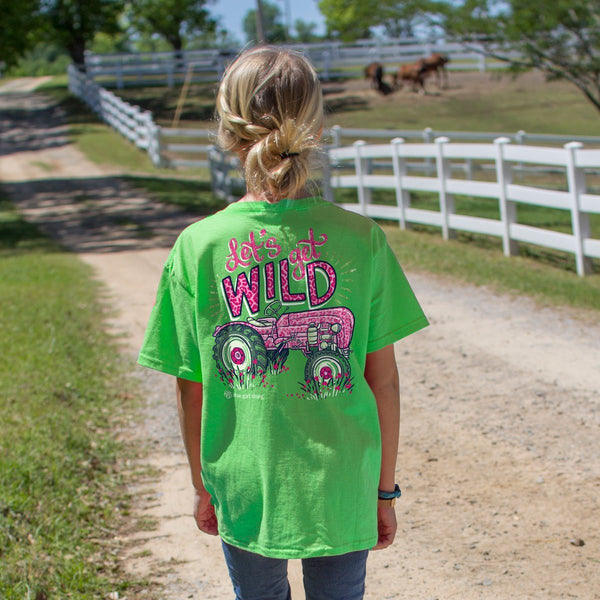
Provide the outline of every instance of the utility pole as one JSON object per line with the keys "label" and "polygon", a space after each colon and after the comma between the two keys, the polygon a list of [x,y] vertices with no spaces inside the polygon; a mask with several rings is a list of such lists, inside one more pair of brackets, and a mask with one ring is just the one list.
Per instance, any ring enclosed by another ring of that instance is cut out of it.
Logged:
{"label": "utility pole", "polygon": [[286,29],[286,38],[289,43],[292,39],[291,30],[292,26],[291,19],[290,0],[282,0],[284,5],[284,10]]}
{"label": "utility pole", "polygon": [[256,0],[256,7],[257,5],[256,14],[256,19],[257,41],[260,44],[265,44],[266,42],[264,31],[264,24],[262,6],[261,0]]}

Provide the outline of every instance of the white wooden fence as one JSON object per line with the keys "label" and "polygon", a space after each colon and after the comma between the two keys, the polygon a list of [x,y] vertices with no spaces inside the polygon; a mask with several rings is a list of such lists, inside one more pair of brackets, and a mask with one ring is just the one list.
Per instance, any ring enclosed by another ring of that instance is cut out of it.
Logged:
{"label": "white wooden fence", "polygon": [[161,163],[165,166],[176,168],[208,168],[210,160],[210,151],[213,147],[212,140],[214,132],[207,130],[169,128],[161,127],[159,129],[161,156]]}
{"label": "white wooden fence", "polygon": [[549,145],[563,144],[575,141],[600,147],[600,136],[588,136],[530,133],[522,130],[512,133],[440,130],[435,130],[431,128],[420,130],[363,129],[357,128],[345,128],[335,125],[325,133],[331,137],[331,144],[335,147],[339,147],[360,139],[383,139],[389,142],[393,139],[398,137],[430,143],[439,137],[448,137],[454,140],[477,142],[492,142],[499,137],[506,137],[519,144],[534,142]]}
{"label": "white wooden fence", "polygon": [[88,75],[106,87],[115,87],[119,89],[126,87],[135,87],[160,85],[172,87],[183,82],[189,70],[193,82],[215,82],[219,80],[230,58],[236,55],[238,51],[222,51],[214,50],[183,51],[179,53],[169,52],[114,54],[86,54],[86,67]]}
{"label": "white wooden fence", "polygon": [[[573,141],[600,147],[600,136],[583,136],[544,134],[534,134],[522,130],[515,132],[473,132],[434,130],[430,128],[419,130],[394,130],[343,128],[336,125],[324,132],[325,145],[336,147],[347,145],[359,139],[366,139],[370,141],[383,140],[387,142],[397,137],[401,137],[406,140],[432,143],[437,137],[448,137],[454,141],[487,142],[492,143],[497,137],[506,137],[517,144],[536,143],[547,145],[561,145]],[[163,165],[179,168],[195,168],[208,166],[208,152],[211,147],[212,132],[206,129],[184,128],[179,129],[163,127],[159,129],[160,141],[161,161]],[[460,167],[466,170],[468,178],[470,177],[472,161],[464,161]],[[421,168],[423,161],[409,162],[409,167]]]}
{"label": "white wooden fence", "polygon": [[[482,71],[506,67],[504,63],[485,57],[481,48],[474,44],[467,46],[459,43],[413,39],[415,40],[370,40],[349,44],[330,42],[314,44],[294,44],[285,46],[302,51],[312,62],[320,76],[325,81],[362,75],[366,65],[376,60],[391,67],[439,52],[448,55],[451,61],[446,68],[453,70],[475,70]],[[226,65],[239,53],[239,47],[223,50],[216,49],[174,52],[111,54],[101,54],[87,53],[86,58],[87,70],[90,76],[106,87],[114,87],[121,89],[127,86],[164,85],[171,87],[182,82],[189,70],[191,79],[195,83],[219,81]]]}
{"label": "white wooden fence", "polygon": [[212,146],[208,154],[211,182],[211,189],[215,195],[226,202],[231,203],[239,199],[245,192],[245,182],[240,176],[240,170],[241,166],[237,157],[229,153],[225,152],[217,146]]}
{"label": "white wooden fence", "polygon": [[141,149],[146,150],[154,164],[161,165],[161,153],[159,128],[155,123],[151,112],[125,102],[93,81],[90,77],[80,72],[72,65],[68,65],[69,91],[90,106],[93,111],[97,113],[99,117]]}
{"label": "white wooden fence", "polygon": [[[349,174],[333,173],[330,182],[332,188],[353,188],[357,189],[358,203],[342,204],[345,208],[375,218],[395,220],[404,228],[413,223],[432,225],[441,228],[444,239],[452,237],[459,230],[501,237],[505,256],[516,254],[518,241],[574,253],[578,275],[591,273],[591,258],[600,258],[600,239],[591,238],[589,214],[600,214],[600,195],[588,193],[586,189],[586,170],[600,168],[600,150],[587,150],[578,142],[567,143],[563,148],[554,148],[512,145],[508,138],[502,137],[489,144],[450,143],[448,137],[439,137],[433,143],[407,144],[400,137],[385,145],[368,145],[358,140],[351,147],[333,148],[329,150],[329,161],[339,166],[344,163],[350,166],[353,172]],[[570,234],[519,224],[517,208],[520,203],[564,210],[570,212],[572,229]],[[513,170],[520,164],[545,165],[564,170],[568,189],[560,191],[513,183]],[[456,214],[454,195],[493,199],[498,201],[500,220]],[[473,160],[492,162],[495,168],[496,181],[477,181],[452,178],[451,161],[463,161]],[[406,162],[412,159],[429,159],[435,162],[435,176],[411,176],[407,174]],[[431,192],[439,197],[439,209],[434,211],[411,207],[411,192]],[[375,189],[395,190],[396,206],[381,205],[373,203],[371,192]],[[370,161],[386,159],[392,164],[392,174],[374,174],[370,172]]]}

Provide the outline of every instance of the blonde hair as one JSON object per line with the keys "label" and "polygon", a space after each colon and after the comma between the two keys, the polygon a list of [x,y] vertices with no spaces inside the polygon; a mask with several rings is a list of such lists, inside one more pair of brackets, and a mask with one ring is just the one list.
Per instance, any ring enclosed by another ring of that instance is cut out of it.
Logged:
{"label": "blonde hair", "polygon": [[309,175],[309,159],[311,151],[318,147],[323,124],[323,103],[320,83],[314,69],[302,55],[293,51],[270,47],[257,47],[241,54],[226,70],[218,91],[216,107],[219,120],[218,141],[223,148],[237,153],[242,161],[248,192],[272,201],[295,196],[304,188]]}

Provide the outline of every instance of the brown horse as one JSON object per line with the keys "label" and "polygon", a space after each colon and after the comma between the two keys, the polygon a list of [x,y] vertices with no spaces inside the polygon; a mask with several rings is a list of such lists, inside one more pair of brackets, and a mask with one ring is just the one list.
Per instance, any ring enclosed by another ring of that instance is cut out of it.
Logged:
{"label": "brown horse", "polygon": [[401,89],[404,82],[411,82],[413,91],[420,91],[421,93],[425,93],[424,79],[427,74],[427,69],[424,59],[420,59],[414,63],[400,65],[397,71],[393,76],[393,80],[394,88]]}
{"label": "brown horse", "polygon": [[432,73],[436,73],[436,81],[439,88],[446,88],[448,85],[448,76],[446,66],[450,60],[448,56],[438,53],[433,53],[422,61],[426,69],[426,75]]}

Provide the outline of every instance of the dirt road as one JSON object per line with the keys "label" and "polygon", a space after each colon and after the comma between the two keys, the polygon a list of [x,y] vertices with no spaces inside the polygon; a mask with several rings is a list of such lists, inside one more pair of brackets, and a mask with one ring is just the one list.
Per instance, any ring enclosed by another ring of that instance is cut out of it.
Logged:
{"label": "dirt road", "polygon": [[[371,555],[367,599],[506,599],[563,598],[600,599],[600,324],[565,311],[541,308],[531,302],[420,273],[408,275],[431,321],[431,327],[399,343],[396,350],[402,385],[402,436],[397,475],[404,494],[398,506],[399,534],[394,547]],[[0,181],[28,219],[35,221],[91,265],[105,285],[117,313],[111,326],[123,334],[123,355],[134,357],[142,336],[163,261],[176,234],[194,218],[129,191],[110,170],[91,164],[67,142],[59,114],[46,100],[13,84],[12,90],[0,92]],[[121,539],[125,568],[163,584],[163,599],[233,597],[216,540],[196,532],[190,513],[192,496],[177,427],[171,378],[133,368],[147,395],[147,409],[137,434],[152,446],[151,463],[163,473],[135,490],[140,500],[136,518],[156,521],[156,530],[132,532]],[[295,600],[302,597],[297,563],[290,564]],[[155,235],[136,236],[140,224]]]}

